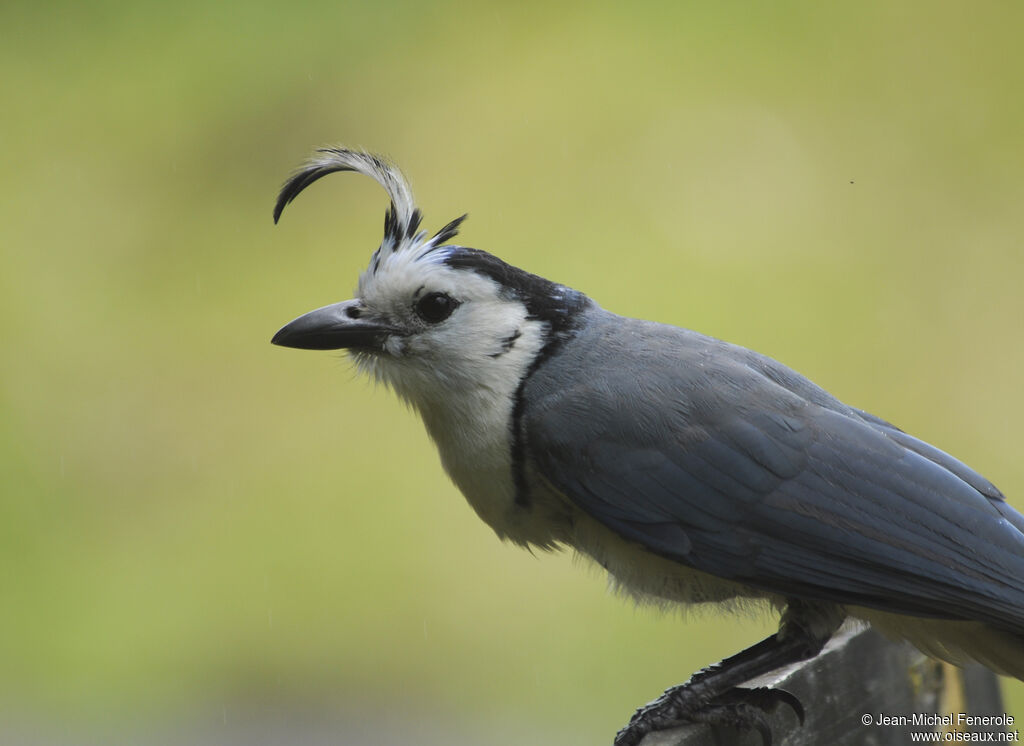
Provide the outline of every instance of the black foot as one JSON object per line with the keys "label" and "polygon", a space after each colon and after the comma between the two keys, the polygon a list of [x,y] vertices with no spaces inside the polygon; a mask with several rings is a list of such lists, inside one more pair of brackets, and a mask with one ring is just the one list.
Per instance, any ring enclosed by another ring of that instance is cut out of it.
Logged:
{"label": "black foot", "polygon": [[758,730],[765,746],[771,746],[772,737],[767,714],[781,704],[787,705],[794,711],[802,725],[804,721],[804,708],[795,696],[785,690],[765,688],[747,689],[736,687],[708,701],[702,701],[684,684],[667,690],[656,700],[638,709],[629,722],[616,736],[613,746],[637,746],[647,733],[666,729],[688,723],[701,723],[726,726],[747,730]]}

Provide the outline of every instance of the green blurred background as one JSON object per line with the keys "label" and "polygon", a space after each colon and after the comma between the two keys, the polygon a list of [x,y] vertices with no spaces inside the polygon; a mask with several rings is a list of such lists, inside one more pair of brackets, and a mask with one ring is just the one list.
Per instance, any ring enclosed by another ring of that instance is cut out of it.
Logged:
{"label": "green blurred background", "polygon": [[[280,325],[308,309],[346,298],[379,239],[385,199],[372,181],[336,175],[307,192],[274,228],[270,213],[279,183],[318,145],[342,143],[388,154],[411,176],[429,228],[469,211],[461,240],[586,292],[612,311],[689,326],[773,355],[836,393],[961,457],[1024,506],[1022,353],[1024,5],[1006,2],[710,3],[402,3],[8,2],[0,7],[3,102],[0,186],[0,440],[0,742],[7,744],[162,743],[606,743],[637,704],[772,630],[774,620],[655,613],[610,595],[600,574],[567,555],[535,557],[497,541],[448,482],[418,421],[389,394],[358,378],[340,355],[273,348],[268,339]],[[1010,710],[1024,715],[1024,687],[1006,681]]]}

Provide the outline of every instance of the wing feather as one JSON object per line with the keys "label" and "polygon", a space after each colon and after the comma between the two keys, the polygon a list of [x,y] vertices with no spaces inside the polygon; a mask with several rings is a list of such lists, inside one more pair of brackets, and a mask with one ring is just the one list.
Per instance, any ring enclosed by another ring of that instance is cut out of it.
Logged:
{"label": "wing feather", "polygon": [[[539,371],[530,389],[535,402],[523,418],[532,466],[579,508],[619,534],[657,554],[699,570],[772,592],[931,617],[980,620],[1018,631],[1024,626],[1024,522],[989,481],[952,457],[882,421],[841,404],[804,379],[751,352],[668,327],[638,322],[633,336],[649,334],[652,347],[640,361],[626,359],[599,336],[581,347],[592,360],[553,361],[548,382]],[[570,371],[588,370],[586,380],[575,380]],[[670,380],[649,381],[670,371]]]}

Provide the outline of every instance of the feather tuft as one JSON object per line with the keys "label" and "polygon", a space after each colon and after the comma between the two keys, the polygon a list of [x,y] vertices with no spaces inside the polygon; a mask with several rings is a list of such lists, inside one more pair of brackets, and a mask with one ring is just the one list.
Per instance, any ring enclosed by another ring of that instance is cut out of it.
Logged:
{"label": "feather tuft", "polygon": [[459,225],[468,217],[464,215],[447,224],[427,241],[424,234],[418,232],[422,222],[422,213],[416,206],[408,181],[397,167],[380,157],[365,152],[339,147],[318,149],[313,157],[295,172],[282,186],[274,208],[273,218],[276,225],[285,208],[308,186],[330,173],[349,171],[370,176],[384,188],[390,199],[390,205],[385,214],[383,239],[371,262],[371,272],[375,272],[381,260],[390,254],[406,248],[420,247],[426,255],[457,234]]}

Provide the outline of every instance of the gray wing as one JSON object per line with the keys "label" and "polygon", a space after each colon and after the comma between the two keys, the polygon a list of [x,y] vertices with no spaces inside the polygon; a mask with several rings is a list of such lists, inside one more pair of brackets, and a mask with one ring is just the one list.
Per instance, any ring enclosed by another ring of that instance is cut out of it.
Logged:
{"label": "gray wing", "polygon": [[[625,538],[657,554],[708,573],[777,593],[922,616],[980,620],[1019,631],[1024,625],[1024,518],[1009,507],[993,484],[957,460],[875,417],[848,407],[780,364],[740,348],[672,327],[623,319],[584,332],[540,367],[528,384],[530,406],[522,420],[531,465],[579,508]],[[629,330],[629,349],[621,348],[622,325]]]}

